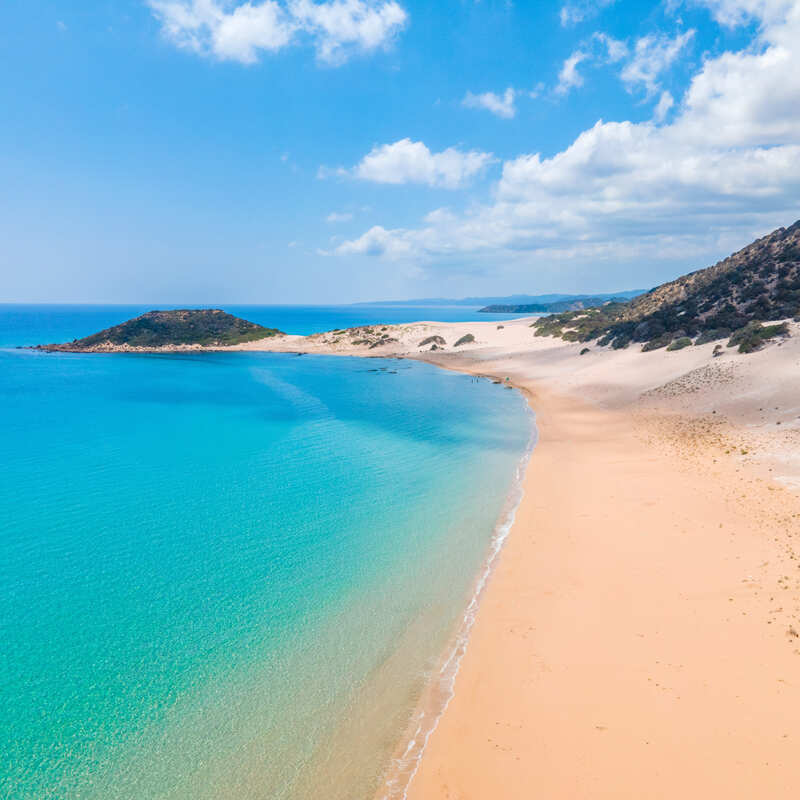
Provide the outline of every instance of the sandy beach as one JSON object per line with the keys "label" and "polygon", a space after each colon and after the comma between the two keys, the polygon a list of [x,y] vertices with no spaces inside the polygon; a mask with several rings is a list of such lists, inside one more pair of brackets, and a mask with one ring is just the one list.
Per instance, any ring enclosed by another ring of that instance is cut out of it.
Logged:
{"label": "sandy beach", "polygon": [[800,733],[797,620],[798,578],[793,533],[797,528],[798,498],[728,463],[712,446],[687,452],[677,440],[646,424],[632,425],[628,414],[601,410],[539,391],[533,396],[541,438],[526,475],[526,495],[496,572],[486,592],[456,684],[455,695],[427,747],[409,798],[487,798],[796,797],[800,788],[800,768],[795,757]]}
{"label": "sandy beach", "polygon": [[[731,349],[713,359],[711,343],[676,352],[596,349],[532,335],[529,319],[507,323],[417,324],[388,329],[395,342],[375,347],[326,334],[287,338],[269,349],[421,358],[447,368],[503,379],[526,391],[536,415],[540,438],[525,477],[525,495],[501,558],[486,590],[456,682],[454,696],[429,741],[407,796],[412,800],[440,798],[618,798],[797,797],[800,793],[800,765],[796,758],[800,732],[800,508],[800,385],[800,326],[793,326],[793,337],[753,354],[739,355]],[[417,343],[436,334],[447,342],[441,349],[420,348]],[[470,332],[476,340],[456,348],[449,343]]]}

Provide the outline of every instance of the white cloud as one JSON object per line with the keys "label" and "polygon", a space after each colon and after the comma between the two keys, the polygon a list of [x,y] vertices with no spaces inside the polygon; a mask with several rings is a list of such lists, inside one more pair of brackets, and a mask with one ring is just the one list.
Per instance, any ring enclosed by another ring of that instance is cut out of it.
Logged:
{"label": "white cloud", "polygon": [[606,59],[607,63],[615,63],[621,60],[627,56],[629,52],[625,41],[616,39],[602,32],[595,32],[592,38],[596,41],[600,42],[607,52]]}
{"label": "white cloud", "polygon": [[643,86],[649,95],[658,91],[658,79],[663,72],[670,68],[681,52],[689,43],[695,34],[694,30],[690,30],[671,38],[665,35],[649,35],[639,38],[635,43],[633,57],[622,71],[621,76],[623,81],[630,90],[639,85]]}
{"label": "white cloud", "polygon": [[349,47],[368,52],[387,44],[407,23],[407,12],[396,2],[377,2],[373,0],[332,0],[328,2],[316,3],[309,0],[290,0],[289,5],[290,12],[303,28],[309,31],[316,37],[318,53],[322,60],[336,63],[346,58]]}
{"label": "white cloud", "polygon": [[717,21],[721,24],[731,27],[741,25],[752,19],[757,20],[767,25],[775,23],[780,25],[796,4],[796,0],[694,0],[699,4],[708,7]]}
{"label": "white cloud", "polygon": [[402,231],[388,231],[381,226],[374,226],[357,239],[345,242],[338,246],[335,252],[340,255],[358,255],[387,256],[396,258],[411,255],[414,245],[410,237],[404,236]]}
{"label": "white cloud", "polygon": [[501,96],[492,92],[488,92],[476,95],[468,91],[462,101],[463,106],[469,108],[484,109],[489,111],[499,117],[508,119],[514,117],[516,113],[515,103],[516,91],[509,86]]}
{"label": "white cloud", "polygon": [[394,0],[328,0],[319,3],[308,0],[263,0],[259,3],[241,2],[233,5],[225,0],[148,0],[148,4],[161,24],[163,34],[177,46],[223,60],[231,60],[246,64],[256,62],[262,52],[275,52],[294,43],[304,34],[312,43],[321,61],[331,64],[341,63],[355,52],[370,52],[389,44],[407,22],[407,12]]}
{"label": "white cloud", "polygon": [[662,122],[665,118],[670,109],[674,106],[674,99],[671,93],[667,91],[663,91],[655,108],[653,117],[656,122]]}
{"label": "white cloud", "polygon": [[577,68],[579,64],[588,58],[588,54],[580,50],[572,53],[564,62],[561,70],[559,76],[558,84],[555,90],[557,94],[566,94],[573,88],[582,86],[584,81],[582,75],[578,72]]}
{"label": "white cloud", "polygon": [[463,151],[452,147],[438,153],[432,153],[423,142],[414,142],[407,137],[394,143],[376,146],[348,173],[360,179],[379,183],[398,184],[416,183],[452,189],[462,186],[494,160],[492,154],[478,151]]}
{"label": "white cloud", "polygon": [[532,89],[527,92],[528,97],[535,99],[541,95],[545,91],[545,86],[544,82],[540,81]]}
{"label": "white cloud", "polygon": [[349,221],[353,219],[353,214],[350,212],[330,212],[326,218],[326,222],[331,223],[340,223]]}
{"label": "white cloud", "polygon": [[[600,121],[579,135],[567,148],[548,158],[532,152],[503,163],[502,174],[485,202],[460,213],[444,210],[429,215],[415,228],[378,227],[338,247],[336,252],[370,254],[427,265],[472,263],[494,272],[501,265],[514,265],[525,274],[562,262],[587,271],[621,264],[676,263],[676,269],[705,266],[713,258],[800,215],[800,39],[800,2],[795,2],[779,17],[769,0],[762,1],[758,32],[748,47],[707,59],[696,73],[669,123]],[[672,95],[662,94],[655,113],[667,115]],[[725,14],[733,14],[734,4],[729,2]],[[750,8],[747,0],[737,6]]]}
{"label": "white cloud", "polygon": [[560,10],[559,14],[561,25],[565,27],[577,24],[583,21],[597,16],[604,8],[614,4],[617,0],[572,0],[572,2],[565,3]]}

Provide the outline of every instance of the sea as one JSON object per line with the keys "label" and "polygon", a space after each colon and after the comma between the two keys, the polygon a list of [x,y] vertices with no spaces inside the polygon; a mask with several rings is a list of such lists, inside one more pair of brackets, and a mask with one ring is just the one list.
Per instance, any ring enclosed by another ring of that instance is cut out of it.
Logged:
{"label": "sea", "polygon": [[[412,361],[259,353],[103,354],[43,353],[22,346],[76,339],[147,310],[131,306],[4,306],[0,311],[0,796],[9,800],[281,800],[399,798],[451,689],[478,600],[519,501],[521,473],[535,437],[532,417],[522,396],[505,386]],[[363,324],[437,320],[500,319],[468,308],[225,306],[233,314],[295,334]]]}

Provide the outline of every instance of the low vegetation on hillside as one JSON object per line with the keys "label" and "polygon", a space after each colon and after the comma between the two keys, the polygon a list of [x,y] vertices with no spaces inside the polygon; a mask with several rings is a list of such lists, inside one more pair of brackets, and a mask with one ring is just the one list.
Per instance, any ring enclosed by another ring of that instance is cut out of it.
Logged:
{"label": "low vegetation on hillside", "polygon": [[262,326],[237,317],[218,309],[179,309],[181,310],[152,311],[84,338],[61,345],[49,345],[44,348],[75,351],[119,348],[117,347],[155,348],[184,345],[225,346],[281,335],[279,330]]}
{"label": "low vegetation on hillside", "polygon": [[532,323],[538,336],[559,336],[567,341],[586,342],[596,340],[598,345],[624,349],[632,343],[641,343],[644,351],[662,348],[679,349],[687,344],[687,339],[695,345],[728,338],[730,346],[738,345],[741,352],[753,352],[771,338],[789,333],[786,325],[761,325],[761,323],[800,317],[800,220],[788,228],[780,228],[713,266],[684,276],[654,289],[627,302],[611,302],[599,307],[550,315]]}
{"label": "low vegetation on hillside", "polygon": [[398,342],[398,339],[390,335],[390,330],[388,326],[369,325],[343,329],[334,329],[325,333],[312,334],[309,338],[324,345],[348,345],[362,346],[372,349]]}

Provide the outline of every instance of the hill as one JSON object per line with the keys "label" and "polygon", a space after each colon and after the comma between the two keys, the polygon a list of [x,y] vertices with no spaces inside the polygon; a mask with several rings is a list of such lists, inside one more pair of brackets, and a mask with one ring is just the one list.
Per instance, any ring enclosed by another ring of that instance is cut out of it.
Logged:
{"label": "hill", "polygon": [[610,345],[615,348],[626,347],[633,342],[641,342],[645,350],[727,339],[731,345],[738,344],[742,352],[758,349],[766,339],[784,332],[782,325],[762,326],[763,322],[784,320],[800,315],[800,220],[787,228],[780,228],[712,266],[686,275],[657,287],[624,303],[612,302],[596,308],[555,314],[533,322],[537,335],[557,335],[569,341],[598,341],[599,345]]}
{"label": "hill", "polygon": [[608,302],[622,302],[642,294],[642,290],[635,290],[612,294],[590,295],[574,295],[562,296],[553,301],[545,300],[533,303],[511,304],[492,304],[480,309],[479,312],[524,314],[533,313],[555,313],[565,311],[575,311],[602,305]]}
{"label": "hill", "polygon": [[234,316],[218,309],[180,309],[164,311],[155,310],[87,337],[62,344],[40,345],[39,349],[75,352],[108,351],[136,348],[154,349],[193,345],[211,347],[228,346],[282,334],[277,329],[267,328]]}

